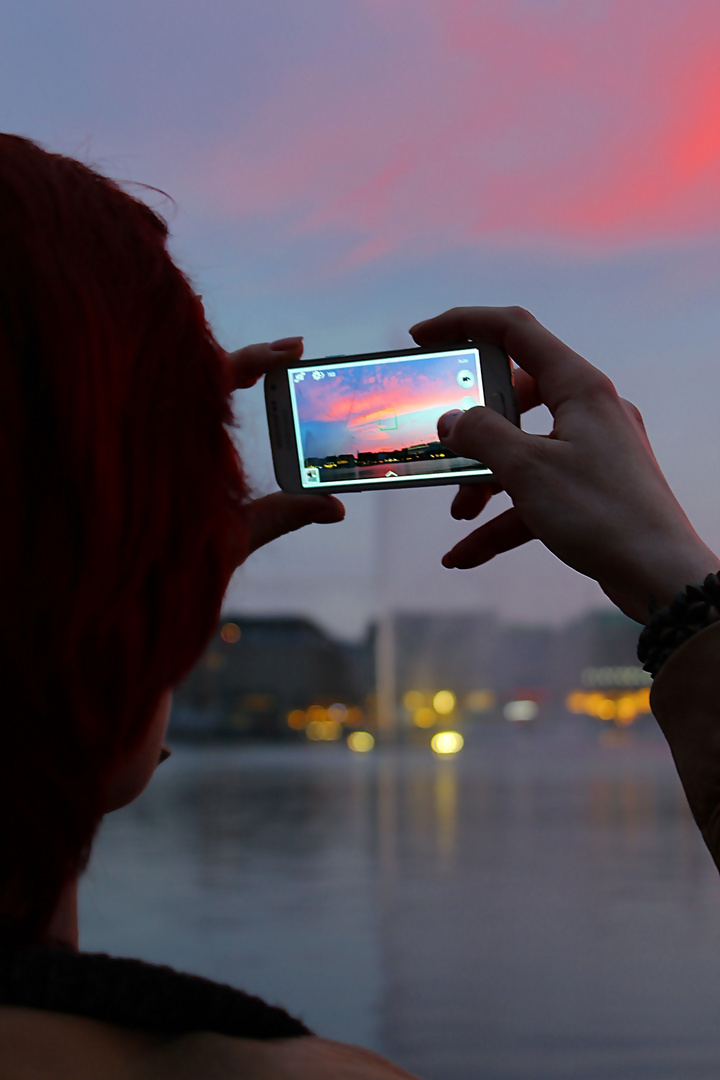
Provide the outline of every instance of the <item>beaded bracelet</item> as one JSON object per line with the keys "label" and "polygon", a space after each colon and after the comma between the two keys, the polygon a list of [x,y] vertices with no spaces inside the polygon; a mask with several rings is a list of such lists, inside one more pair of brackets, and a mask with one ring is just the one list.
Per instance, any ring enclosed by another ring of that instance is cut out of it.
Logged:
{"label": "beaded bracelet", "polygon": [[637,651],[638,659],[654,679],[671,654],[694,634],[720,620],[720,571],[716,574],[709,574],[701,585],[690,585],[675,596],[671,604],[655,612],[651,604],[652,618],[640,634]]}

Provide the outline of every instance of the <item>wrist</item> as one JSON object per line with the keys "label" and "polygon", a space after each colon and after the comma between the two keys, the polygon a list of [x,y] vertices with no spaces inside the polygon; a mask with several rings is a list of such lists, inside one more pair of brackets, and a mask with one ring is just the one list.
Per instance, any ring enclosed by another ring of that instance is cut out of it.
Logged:
{"label": "wrist", "polygon": [[717,573],[709,573],[701,583],[691,584],[676,594],[672,602],[656,611],[640,635],[637,652],[638,658],[646,671],[655,678],[664,664],[676,649],[702,630],[720,622],[720,578]]}
{"label": "wrist", "polygon": [[695,536],[672,545],[669,541],[658,543],[656,536],[630,559],[626,557],[621,566],[599,583],[611,600],[626,614],[639,623],[647,624],[656,611],[672,603],[675,596],[689,585],[702,583],[706,576],[717,572],[720,567],[720,558]]}
{"label": "wrist", "polygon": [[717,573],[720,566],[720,558],[699,541],[696,545],[686,545],[677,551],[655,550],[639,569],[632,595],[633,618],[646,625],[656,611],[672,603],[675,597],[689,585],[700,585],[708,574]]}

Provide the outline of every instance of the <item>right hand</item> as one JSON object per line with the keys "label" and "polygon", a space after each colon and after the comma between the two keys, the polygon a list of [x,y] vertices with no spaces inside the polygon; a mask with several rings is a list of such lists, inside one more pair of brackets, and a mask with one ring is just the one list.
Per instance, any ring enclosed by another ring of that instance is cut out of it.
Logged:
{"label": "right hand", "polygon": [[[476,529],[453,548],[442,560],[447,567],[468,568],[483,564],[499,554],[537,537],[568,566],[598,581],[609,598],[631,618],[647,623],[651,601],[664,605],[687,584],[698,582],[720,567],[720,561],[698,537],[667,484],[652,451],[638,409],[619,397],[610,380],[519,308],[458,308],[412,327],[411,334],[419,345],[437,346],[469,339],[490,341],[504,347],[521,369],[518,388],[523,408],[545,403],[555,421],[549,437],[524,433],[492,409],[480,407],[442,417],[438,428],[441,441],[456,453],[484,461],[513,501],[513,507]],[[489,499],[482,484],[462,487],[453,505],[454,517],[474,518]]]}

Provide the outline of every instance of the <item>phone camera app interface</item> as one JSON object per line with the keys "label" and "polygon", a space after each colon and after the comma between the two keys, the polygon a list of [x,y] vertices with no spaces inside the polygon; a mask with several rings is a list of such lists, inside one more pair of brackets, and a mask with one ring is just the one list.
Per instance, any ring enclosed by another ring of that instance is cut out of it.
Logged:
{"label": "phone camera app interface", "polygon": [[332,366],[317,365],[288,371],[303,487],[316,487],[326,483],[354,486],[370,479],[382,484],[409,478],[433,478],[439,473],[463,473],[467,475],[486,475],[491,471],[475,460],[458,457],[437,440],[437,421],[446,410],[465,410],[484,403],[479,351],[473,347],[464,352],[442,352],[367,360]]}

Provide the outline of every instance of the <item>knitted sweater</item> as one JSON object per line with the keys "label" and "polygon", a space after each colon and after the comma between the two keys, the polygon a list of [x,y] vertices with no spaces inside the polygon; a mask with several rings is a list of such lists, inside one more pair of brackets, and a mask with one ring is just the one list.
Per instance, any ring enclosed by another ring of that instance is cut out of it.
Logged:
{"label": "knitted sweater", "polygon": [[194,1031],[209,1031],[232,1036],[263,1040],[312,1034],[305,1025],[281,1009],[232,987],[197,976],[178,972],[170,967],[102,954],[78,953],[64,947],[28,949],[0,948],[0,1005],[14,1005],[72,1014],[120,1026],[158,1033],[177,1034]]}

